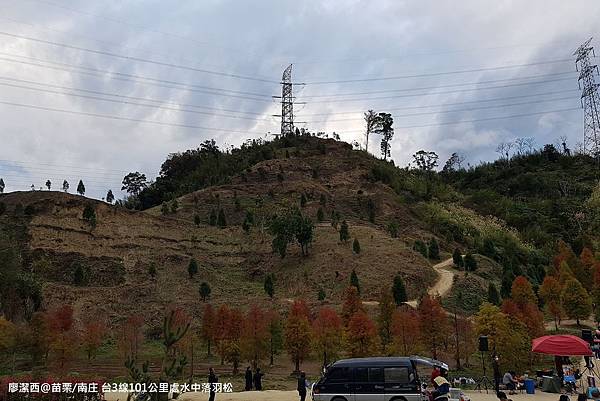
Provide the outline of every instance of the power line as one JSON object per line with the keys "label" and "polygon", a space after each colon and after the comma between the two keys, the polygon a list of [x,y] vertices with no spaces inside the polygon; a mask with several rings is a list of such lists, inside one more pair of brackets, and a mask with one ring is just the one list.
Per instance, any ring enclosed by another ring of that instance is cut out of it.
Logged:
{"label": "power line", "polygon": [[[462,86],[477,85],[489,83],[493,83],[537,78],[567,75],[573,75],[574,71],[567,71],[569,72],[564,72],[521,77],[516,77],[482,81],[451,84],[410,88],[392,89],[364,92],[352,92],[328,94],[306,95],[301,96],[302,99],[309,98],[331,97],[344,96],[351,96],[366,95],[384,93],[389,93],[410,91],[419,90],[424,90],[442,88],[458,87]],[[524,85],[531,83],[522,83]],[[530,84],[536,83],[534,82]]]}
{"label": "power line", "polygon": [[[4,162],[5,163],[19,164],[26,165],[36,165],[49,166],[58,167],[71,168],[75,168],[83,170],[92,170],[97,171],[100,169],[94,168],[87,168],[75,165],[68,165],[49,163],[39,162],[23,161],[19,161],[4,159],[0,159],[0,163]],[[104,168],[100,171],[110,171],[117,172],[121,174],[124,172],[122,170],[112,169],[104,169]]]}
{"label": "power line", "polygon": [[[60,4],[45,0],[28,0],[44,4],[59,8],[83,15],[106,20],[115,23],[131,27],[131,28],[171,37],[175,39],[188,41],[202,47],[209,46],[227,48],[222,46],[216,46],[210,42],[203,42],[189,37],[155,29],[146,27],[122,20],[105,16],[102,15],[80,10]],[[226,48],[237,52],[241,49]]]}
{"label": "power line", "polygon": [[[404,114],[392,116],[395,118],[400,118],[427,115],[445,114],[447,113],[471,111],[518,106],[524,105],[528,105],[567,100],[575,100],[577,99],[571,96],[569,97],[564,97],[552,99],[545,99],[533,101],[502,104],[468,108],[436,111]],[[331,122],[354,121],[363,121],[363,118],[350,118],[346,119],[323,120],[317,121],[306,121],[306,123],[324,123]]]}
{"label": "power line", "polygon": [[[0,16],[0,20],[8,21],[9,22],[20,25],[25,25],[39,30],[39,29],[64,35],[68,35],[70,37],[79,37],[89,41],[91,41],[105,45],[118,47],[122,49],[129,49],[135,51],[141,51],[145,53],[145,55],[156,55],[168,58],[172,58],[173,54],[162,53],[154,51],[149,52],[148,50],[141,47],[132,46],[121,43],[98,39],[99,38],[66,31],[47,26],[33,24],[17,19],[4,16]],[[197,60],[193,60],[179,56],[177,59],[196,64]],[[207,67],[214,68],[224,68],[220,65],[208,64]],[[261,75],[256,75],[258,77],[268,79]]]}
{"label": "power line", "polygon": [[[398,129],[407,129],[418,128],[433,127],[451,125],[455,125],[485,121],[500,120],[505,119],[520,118],[529,116],[542,115],[554,113],[565,112],[569,111],[580,110],[578,106],[577,108],[571,108],[552,110],[528,113],[517,114],[513,115],[492,117],[476,119],[455,121],[437,123],[431,124],[415,125],[395,127],[393,128]],[[340,130],[340,132],[349,133],[356,133],[365,132],[362,130]]]}
{"label": "power line", "polygon": [[[0,86],[5,86],[42,92],[46,93],[71,96],[88,99],[115,103],[132,105],[153,108],[157,109],[174,111],[204,115],[248,120],[257,121],[271,121],[268,119],[263,118],[263,119],[248,117],[227,115],[209,112],[194,110],[183,109],[174,107],[170,107],[152,104],[146,104],[124,100],[103,98],[98,96],[85,95],[61,91],[57,91],[26,86],[7,83],[5,82],[0,82]],[[116,96],[125,98],[127,96],[104,93],[107,96]],[[0,77],[0,80],[8,78]],[[37,85],[45,85],[39,83]]]}
{"label": "power line", "polygon": [[[408,110],[415,109],[424,109],[434,107],[441,107],[480,103],[485,102],[493,102],[497,101],[517,99],[550,95],[574,92],[578,92],[577,88],[570,90],[554,91],[525,95],[520,95],[487,99],[480,99],[471,101],[467,101],[435,104],[414,106],[396,107],[385,107],[386,111]],[[313,116],[317,116],[338,115],[364,113],[364,110],[356,110],[352,111],[348,111],[307,114],[302,117]]]}
{"label": "power line", "polygon": [[[115,94],[109,96],[124,97],[136,100],[143,100],[164,103],[169,103],[177,105],[183,105],[186,107],[198,108],[210,110],[230,112],[242,114],[259,115],[263,115],[261,113],[242,111],[232,109],[218,108],[192,104],[183,104],[148,98],[119,95]],[[148,85],[148,84],[167,88],[196,92],[194,88],[190,89],[187,87],[192,87],[195,85],[190,85],[180,84],[182,87],[162,85],[121,78],[116,78],[116,79]],[[37,66],[45,68],[56,69],[64,71],[69,71],[69,70],[62,68],[47,66],[41,64],[25,62],[26,61],[8,59],[0,57],[0,60]],[[85,89],[73,88],[71,89],[74,90],[90,93],[100,93],[102,92]],[[101,77],[101,74],[95,74],[79,71],[73,71],[76,73]],[[122,74],[120,73],[113,73],[106,71],[107,74]],[[155,81],[161,81],[168,82],[170,81],[159,80]],[[257,100],[263,101],[263,99],[254,99]],[[123,74],[127,76],[131,74]],[[152,78],[144,78],[149,80]],[[1,51],[0,55],[3,54]]]}
{"label": "power line", "polygon": [[[107,75],[111,76],[115,79],[125,81],[173,89],[186,90],[192,92],[205,93],[220,96],[244,99],[256,101],[271,102],[270,95],[247,92],[218,88],[207,87],[191,84],[186,84],[174,81],[165,80],[118,72],[114,72],[83,66],[78,66],[42,60],[42,62],[50,64],[63,65],[67,66],[67,68],[53,66],[1,57],[0,60],[10,62],[69,72],[73,72],[84,75],[100,77]],[[34,58],[25,56],[8,54],[13,56],[36,60]],[[256,97],[239,96],[234,93],[242,94]],[[70,71],[73,69],[80,69],[85,71]],[[265,97],[265,99],[261,99],[257,97]],[[231,92],[229,93],[218,93],[220,92]],[[164,85],[160,83],[170,84]],[[1,52],[0,54],[7,54]],[[90,72],[84,70],[90,70]],[[126,77],[132,77],[132,79]]]}
{"label": "power line", "polygon": [[573,62],[569,59],[558,59],[556,60],[550,60],[518,64],[489,67],[482,67],[470,69],[459,70],[429,73],[396,76],[367,78],[352,79],[329,81],[322,81],[304,82],[305,85],[316,85],[331,84],[350,83],[361,82],[384,81],[413,78],[439,76],[489,71],[528,67],[532,66],[552,64],[567,62]]}
{"label": "power line", "polygon": [[529,83],[518,83],[474,88],[461,89],[446,91],[429,92],[423,93],[413,94],[395,95],[366,98],[346,99],[329,99],[312,101],[311,103],[341,103],[363,101],[381,100],[399,98],[417,97],[444,94],[451,94],[456,93],[471,92],[475,91],[497,89],[536,84],[544,84],[552,82],[557,82],[571,80],[573,78],[557,78],[559,79],[548,80]]}
{"label": "power line", "polygon": [[35,105],[18,103],[6,101],[0,101],[0,104],[6,105],[40,110],[86,116],[133,122],[148,124],[153,124],[163,126],[168,126],[181,128],[198,129],[209,131],[227,132],[231,133],[250,134],[256,134],[261,135],[265,133],[233,130],[185,124],[172,123],[150,120],[138,119],[113,115],[109,115],[86,112],[40,106]]}
{"label": "power line", "polygon": [[146,59],[140,57],[130,56],[94,49],[57,42],[35,38],[28,36],[14,34],[0,31],[0,35],[26,40],[44,44],[97,54],[126,60],[152,64],[160,66],[185,70],[213,75],[232,78],[268,83],[274,83],[278,84],[280,82],[277,81],[242,75],[204,69],[196,67],[183,65],[172,63]]}

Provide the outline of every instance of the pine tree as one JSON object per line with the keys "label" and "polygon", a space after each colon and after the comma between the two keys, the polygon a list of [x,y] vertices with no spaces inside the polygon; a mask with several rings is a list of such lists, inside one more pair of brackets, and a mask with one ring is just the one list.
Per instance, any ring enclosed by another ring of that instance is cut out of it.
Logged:
{"label": "pine tree", "polygon": [[243,231],[247,234],[249,233],[251,228],[250,223],[249,223],[247,218],[245,218],[242,223],[242,227]]}
{"label": "pine tree", "polygon": [[429,243],[428,250],[428,254],[430,259],[439,260],[440,258],[440,252],[439,245],[436,239],[432,237]]}
{"label": "pine tree", "polygon": [[348,225],[345,219],[341,224],[339,233],[340,241],[346,243],[349,239],[350,237]]}
{"label": "pine tree", "polygon": [[170,208],[170,212],[173,214],[175,214],[177,211],[179,207],[179,205],[178,201],[175,197],[171,202]]}
{"label": "pine tree", "polygon": [[495,285],[491,282],[490,282],[488,286],[488,293],[487,298],[488,302],[494,305],[499,306],[500,304],[500,295]]}
{"label": "pine tree", "polygon": [[306,196],[303,192],[300,197],[300,205],[303,209],[306,206],[307,200]]}
{"label": "pine tree", "polygon": [[69,188],[69,184],[67,180],[64,180],[63,183],[62,188],[65,193],[68,192]]}
{"label": "pine tree", "polygon": [[414,250],[420,253],[423,257],[428,258],[428,248],[426,244],[421,240],[416,240],[413,246],[413,250]]}
{"label": "pine tree", "polygon": [[215,210],[216,209],[211,209],[211,211],[209,217],[209,225],[212,226],[216,226],[217,224],[217,214]]}
{"label": "pine tree", "polygon": [[263,287],[266,294],[272,299],[273,299],[274,295],[274,288],[273,275],[268,273],[265,277],[264,283]]}
{"label": "pine tree", "polygon": [[388,224],[387,229],[389,233],[392,238],[397,238],[399,233],[399,226],[397,222],[395,221],[393,221]]}
{"label": "pine tree", "polygon": [[82,197],[85,193],[85,188],[84,184],[82,180],[80,180],[77,187],[77,193],[79,193]]}
{"label": "pine tree", "polygon": [[356,254],[360,254],[361,250],[360,244],[357,238],[355,238],[353,242],[353,252]]}
{"label": "pine tree", "polygon": [[106,201],[107,203],[111,204],[113,203],[115,198],[113,193],[112,190],[109,189],[106,195]]}
{"label": "pine tree", "polygon": [[220,228],[225,228],[227,225],[225,214],[223,209],[221,208],[219,211],[217,219],[217,226]]}
{"label": "pine tree", "polygon": [[460,268],[464,266],[464,262],[463,258],[462,253],[459,248],[455,248],[455,249],[452,256],[454,265],[458,268]]}
{"label": "pine tree", "polygon": [[322,208],[320,206],[317,212],[317,221],[319,222],[323,222],[324,218],[324,212]]}
{"label": "pine tree", "polygon": [[382,350],[385,355],[387,345],[392,342],[392,319],[396,306],[393,299],[392,293],[388,288],[382,291],[379,301],[379,314],[377,319],[379,334],[381,340]]}
{"label": "pine tree", "polygon": [[161,214],[164,215],[168,215],[170,211],[168,203],[165,201],[163,201],[161,207]]}
{"label": "pine tree", "polygon": [[396,305],[399,306],[408,300],[405,285],[403,279],[398,273],[394,278],[393,282],[392,291],[393,298]]}
{"label": "pine tree", "polygon": [[210,285],[206,282],[202,282],[199,287],[199,294],[203,302],[206,302],[206,300],[210,295],[212,290],[211,289]]}
{"label": "pine tree", "polygon": [[192,258],[189,263],[188,266],[188,271],[190,279],[191,279],[198,273],[198,269],[199,270],[197,261],[193,258]]}
{"label": "pine tree", "polygon": [[477,268],[477,262],[473,255],[471,253],[467,253],[465,257],[464,258],[464,266],[466,271],[472,272],[476,270]]}
{"label": "pine tree", "polygon": [[196,212],[194,215],[194,224],[198,227],[199,227],[201,223],[201,219],[199,215]]}
{"label": "pine tree", "polygon": [[92,228],[96,228],[97,221],[95,209],[91,204],[87,204],[84,209],[83,212],[82,217]]}
{"label": "pine tree", "polygon": [[318,300],[320,301],[324,301],[326,298],[326,294],[323,288],[319,288],[318,295]]}
{"label": "pine tree", "polygon": [[0,193],[3,193],[5,188],[5,184],[3,179],[1,177],[0,180]]}
{"label": "pine tree", "polygon": [[88,282],[88,278],[86,272],[83,267],[80,263],[76,263],[75,269],[73,275],[73,284],[78,286],[82,286],[87,284]]}
{"label": "pine tree", "polygon": [[351,273],[350,280],[350,285],[355,287],[357,290],[360,295],[361,290],[360,287],[359,279],[357,275],[355,270],[353,269]]}
{"label": "pine tree", "polygon": [[149,266],[148,271],[148,273],[153,280],[156,277],[157,273],[156,265],[153,263]]}
{"label": "pine tree", "polygon": [[375,223],[375,215],[376,209],[374,201],[370,198],[367,201],[367,209],[369,222],[374,223]]}
{"label": "pine tree", "polygon": [[51,190],[51,181],[48,179],[45,184],[49,191]]}

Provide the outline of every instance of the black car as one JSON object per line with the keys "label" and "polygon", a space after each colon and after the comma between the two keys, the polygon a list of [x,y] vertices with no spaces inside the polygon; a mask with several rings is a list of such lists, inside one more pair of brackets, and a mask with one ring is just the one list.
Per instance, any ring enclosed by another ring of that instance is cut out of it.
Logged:
{"label": "black car", "polygon": [[416,365],[420,361],[410,357],[375,357],[371,358],[357,358],[340,360],[330,365],[323,376],[313,387],[313,401],[423,401],[421,387],[417,372]]}

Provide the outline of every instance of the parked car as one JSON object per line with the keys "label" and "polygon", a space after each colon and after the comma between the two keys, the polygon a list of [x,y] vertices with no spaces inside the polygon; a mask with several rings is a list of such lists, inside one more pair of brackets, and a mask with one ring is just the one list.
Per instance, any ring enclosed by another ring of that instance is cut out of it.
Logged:
{"label": "parked car", "polygon": [[422,394],[420,381],[417,372],[416,365],[418,361],[411,357],[374,357],[370,358],[357,358],[340,360],[330,365],[321,379],[313,385],[313,401],[421,401],[425,399]]}

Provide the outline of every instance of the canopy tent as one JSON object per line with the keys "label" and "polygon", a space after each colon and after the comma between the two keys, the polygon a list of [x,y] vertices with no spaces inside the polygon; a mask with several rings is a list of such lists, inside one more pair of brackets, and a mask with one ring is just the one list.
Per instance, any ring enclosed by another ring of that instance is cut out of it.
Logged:
{"label": "canopy tent", "polygon": [[593,356],[589,343],[578,337],[571,335],[549,335],[534,339],[532,342],[532,351],[538,353],[547,354],[557,356]]}

